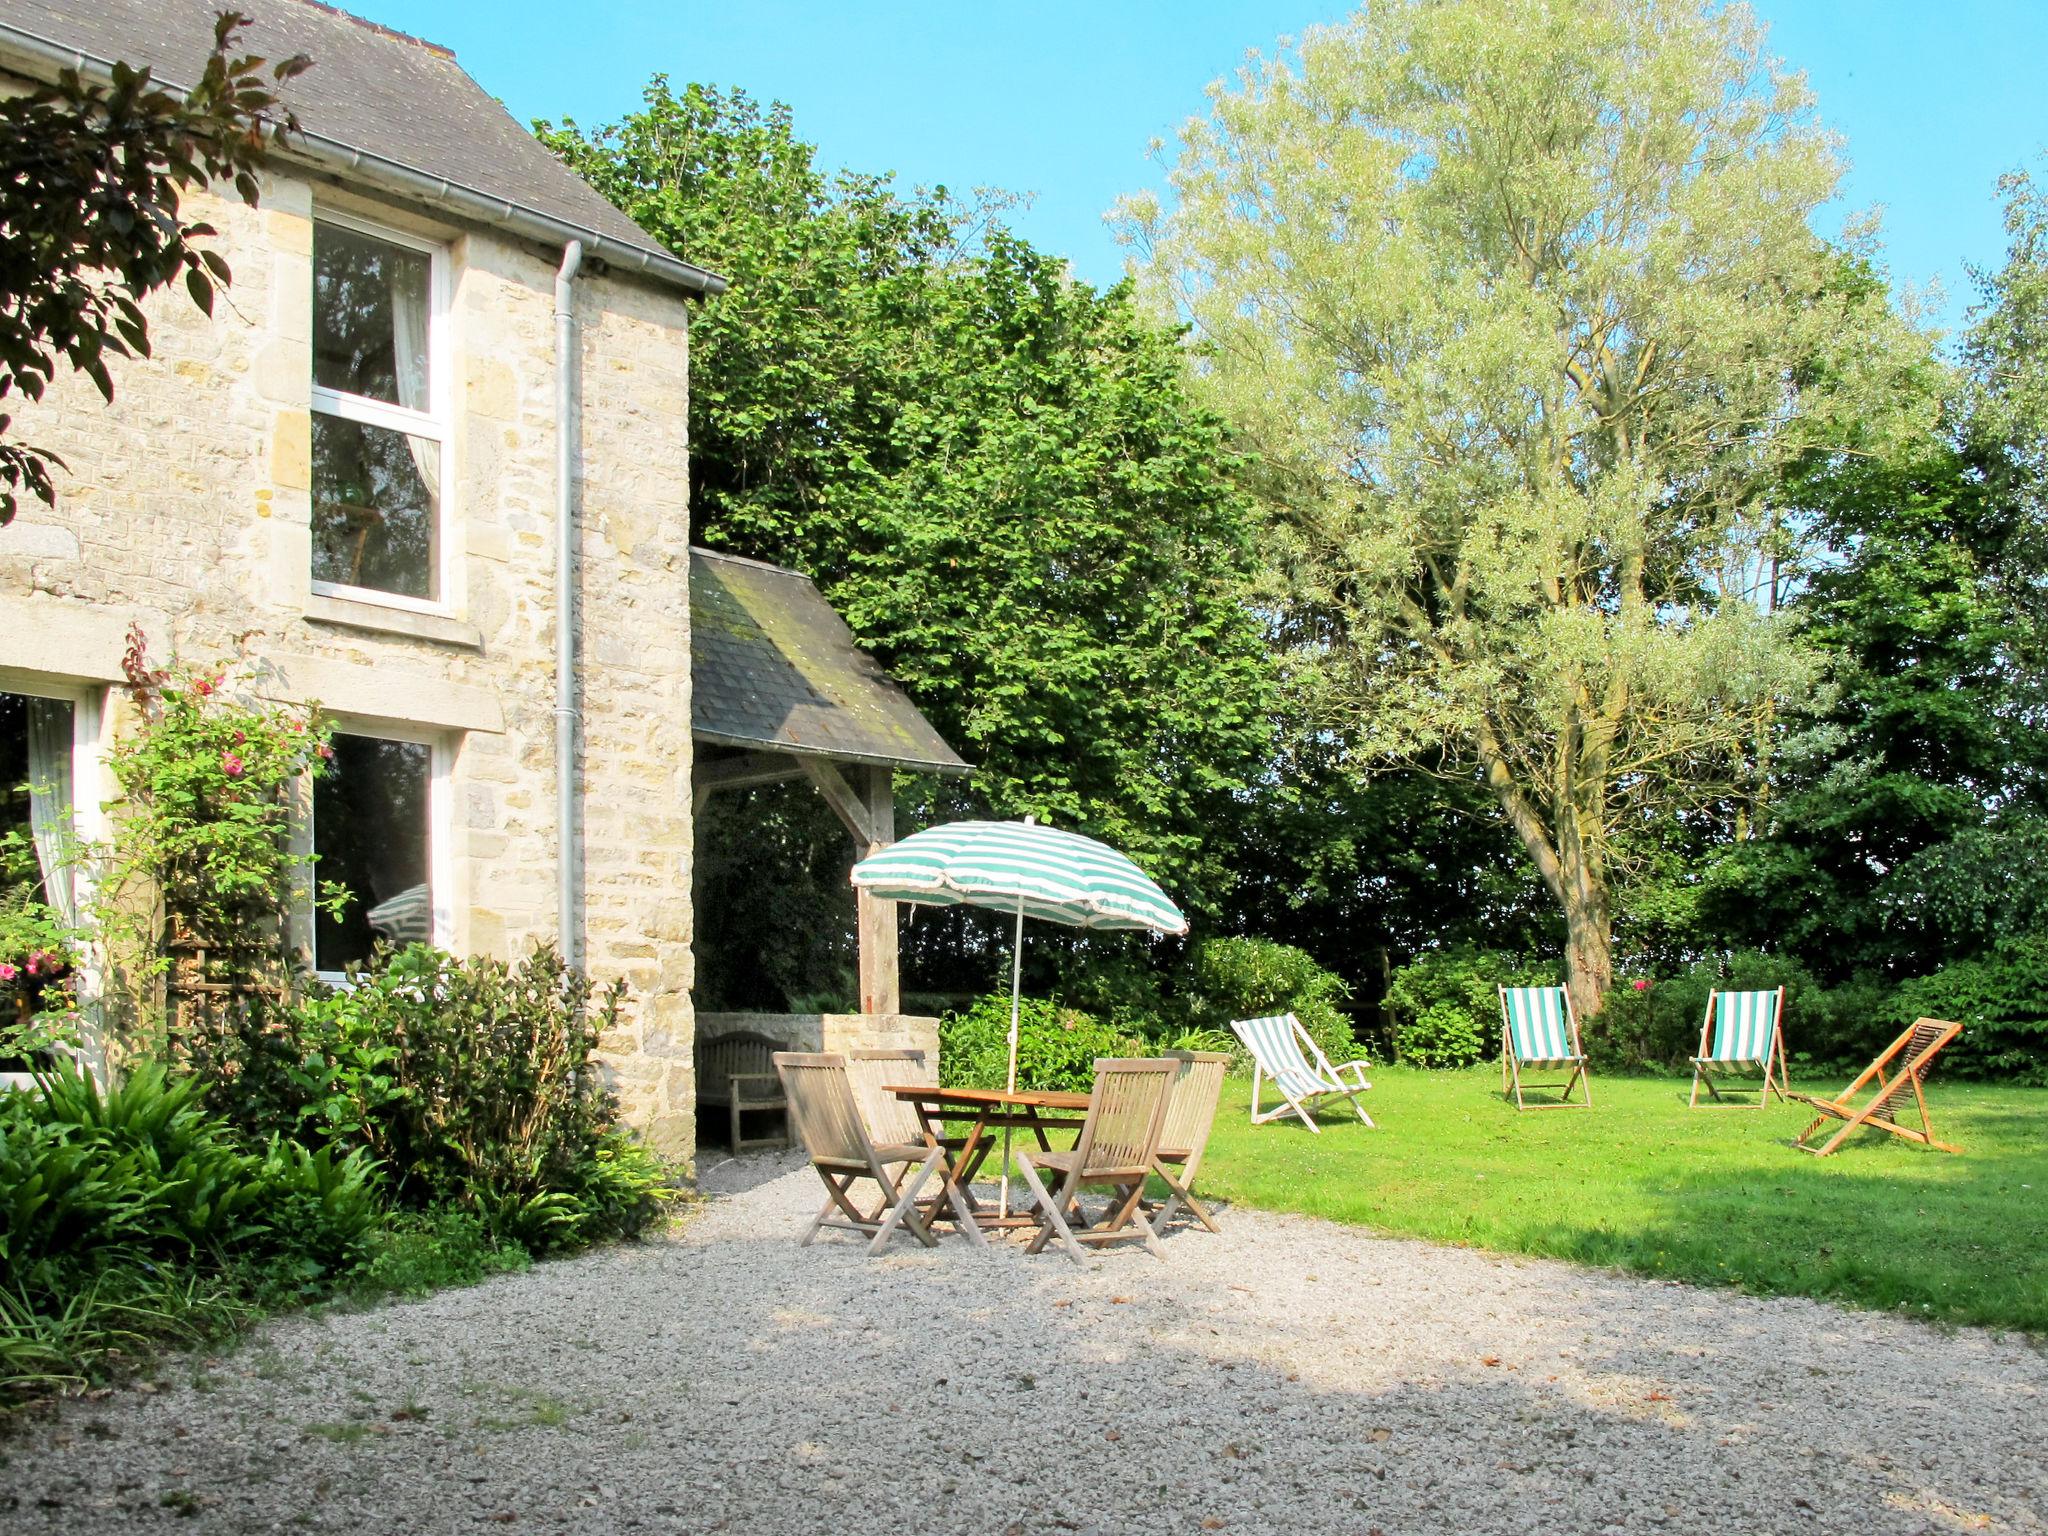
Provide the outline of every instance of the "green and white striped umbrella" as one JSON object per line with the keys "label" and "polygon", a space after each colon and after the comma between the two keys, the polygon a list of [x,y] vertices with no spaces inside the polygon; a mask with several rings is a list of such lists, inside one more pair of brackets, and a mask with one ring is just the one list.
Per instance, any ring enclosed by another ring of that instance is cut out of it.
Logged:
{"label": "green and white striped umbrella", "polygon": [[[853,865],[851,879],[856,888],[880,899],[939,906],[972,905],[1016,915],[1007,1078],[1009,1091],[1016,1089],[1023,925],[1026,916],[1090,930],[1149,930],[1169,934],[1185,933],[1188,921],[1161,889],[1124,855],[1093,839],[1028,821],[1022,822],[958,822],[921,831]],[[1001,1209],[1008,1216],[1009,1127],[1005,1125]]]}
{"label": "green and white striped umbrella", "polygon": [[1086,836],[1032,823],[964,821],[915,833],[854,865],[851,883],[877,898],[939,906],[974,905],[1081,928],[1147,930],[1176,935],[1187,931],[1187,920],[1162,890],[1123,854]]}

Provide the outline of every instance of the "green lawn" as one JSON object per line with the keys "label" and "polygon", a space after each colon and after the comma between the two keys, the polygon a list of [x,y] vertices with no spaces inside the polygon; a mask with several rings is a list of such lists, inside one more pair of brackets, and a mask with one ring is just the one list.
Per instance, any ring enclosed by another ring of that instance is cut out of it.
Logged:
{"label": "green lawn", "polygon": [[1199,1188],[1231,1202],[1367,1225],[1378,1230],[1772,1293],[1806,1294],[1933,1319],[2048,1332],[2048,1091],[1939,1081],[1928,1092],[1938,1135],[1966,1149],[1955,1157],[1873,1132],[1860,1133],[1826,1160],[1789,1145],[1808,1117],[1798,1105],[1688,1112],[1685,1080],[1597,1077],[1593,1110],[1517,1112],[1500,1098],[1498,1069],[1435,1073],[1379,1068],[1366,1100],[1380,1129],[1368,1130],[1345,1108],[1326,1110],[1317,1136],[1295,1122],[1248,1125],[1249,1079],[1228,1082]]}

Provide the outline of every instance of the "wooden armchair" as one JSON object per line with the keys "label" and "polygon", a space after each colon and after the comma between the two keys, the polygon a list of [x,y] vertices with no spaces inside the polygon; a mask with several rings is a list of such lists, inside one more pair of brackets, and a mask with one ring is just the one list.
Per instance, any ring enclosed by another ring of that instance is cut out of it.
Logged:
{"label": "wooden armchair", "polygon": [[[697,1101],[699,1105],[726,1108],[730,1117],[730,1148],[736,1152],[762,1147],[789,1145],[788,1102],[772,1057],[780,1048],[779,1043],[754,1031],[736,1031],[697,1042]],[[784,1114],[784,1130],[782,1135],[744,1139],[744,1116],[772,1110]]]}

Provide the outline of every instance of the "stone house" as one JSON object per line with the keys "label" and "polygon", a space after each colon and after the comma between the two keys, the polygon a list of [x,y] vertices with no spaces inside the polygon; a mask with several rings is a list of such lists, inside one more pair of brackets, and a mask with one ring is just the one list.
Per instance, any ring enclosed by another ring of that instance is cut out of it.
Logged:
{"label": "stone house", "polygon": [[[559,940],[598,975],[628,979],[632,1011],[604,1051],[627,1114],[672,1154],[691,1155],[691,653],[685,435],[690,304],[723,281],[670,255],[546,153],[444,50],[304,0],[240,0],[247,49],[274,59],[303,51],[314,67],[284,89],[305,134],[263,177],[258,209],[229,196],[199,199],[234,276],[210,321],[177,292],[151,306],[154,358],[117,363],[112,404],[76,376],[16,411],[15,433],[63,457],[55,509],[30,501],[0,536],[0,771],[32,771],[46,789],[26,813],[40,836],[65,802],[83,834],[99,831],[104,753],[120,727],[123,634],[139,622],[159,655],[247,656],[282,698],[315,699],[338,721],[336,773],[315,790],[307,831],[326,878],[343,879],[359,897],[346,921],[304,919],[303,943],[323,972],[365,955],[375,936],[426,937],[457,951],[520,954],[533,939]],[[121,59],[189,84],[210,47],[215,0],[0,0],[0,64],[10,88]]]}

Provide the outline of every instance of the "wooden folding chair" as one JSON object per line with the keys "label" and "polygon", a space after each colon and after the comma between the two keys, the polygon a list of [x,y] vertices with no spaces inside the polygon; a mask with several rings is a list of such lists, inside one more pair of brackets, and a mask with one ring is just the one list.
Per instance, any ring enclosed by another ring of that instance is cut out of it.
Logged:
{"label": "wooden folding chair", "polygon": [[[1794,1140],[1801,1149],[1824,1157],[1832,1152],[1854,1131],[1865,1126],[1951,1153],[1959,1153],[1964,1149],[1934,1138],[1923,1090],[1925,1077],[1936,1055],[1963,1031],[1961,1023],[1922,1017],[1890,1044],[1849,1086],[1832,1099],[1797,1093],[1788,1096],[1819,1110],[1819,1115]],[[1909,1085],[1921,1123],[1918,1130],[1897,1123],[1894,1101],[1901,1099]],[[1833,1119],[1845,1122],[1822,1146],[1807,1146],[1809,1136]],[[1879,1087],[1859,1108],[1853,1099],[1874,1077]]]}
{"label": "wooden folding chair", "polygon": [[[1591,1107],[1590,1082],[1578,1026],[1567,989],[1561,986],[1499,988],[1503,1022],[1503,1096],[1511,1092],[1518,1109],[1556,1107]],[[1524,1083],[1522,1073],[1525,1068],[1545,1069],[1570,1067],[1556,1102],[1525,1102],[1524,1089],[1553,1088],[1558,1084]],[[1573,1085],[1582,1085],[1582,1102],[1575,1105],[1569,1101]]]}
{"label": "wooden folding chair", "polygon": [[1775,1086],[1782,1100],[1789,1092],[1781,1028],[1784,988],[1765,991],[1731,992],[1715,989],[1709,993],[1699,1053],[1693,1060],[1694,1076],[1688,1108],[1699,1107],[1698,1092],[1703,1084],[1717,1105],[1734,1103],[1722,1097],[1711,1073],[1746,1068],[1761,1068],[1763,1081],[1757,1108],[1765,1107]]}
{"label": "wooden folding chair", "polygon": [[[1178,1063],[1167,1059],[1097,1059],[1087,1115],[1074,1149],[1065,1153],[1025,1147],[1016,1152],[1017,1164],[1039,1212],[1039,1225],[1026,1250],[1035,1255],[1057,1236],[1076,1263],[1086,1263],[1084,1244],[1101,1245],[1137,1237],[1156,1258],[1166,1257],[1141,1207],[1146,1179],[1153,1171]],[[1068,1212],[1080,1213],[1079,1197],[1083,1187],[1107,1185],[1115,1192],[1101,1219],[1076,1231],[1067,1219]],[[1050,1193],[1038,1174],[1044,1168],[1062,1175],[1057,1193]]]}
{"label": "wooden folding chair", "polygon": [[[917,1197],[928,1178],[944,1164],[944,1150],[921,1139],[914,1144],[875,1144],[861,1118],[844,1058],[838,1054],[775,1052],[772,1059],[788,1100],[790,1117],[812,1163],[828,1190],[828,1198],[798,1244],[806,1247],[828,1226],[870,1234],[869,1253],[880,1253],[897,1227],[904,1227],[925,1247],[937,1246],[926,1215],[918,1208]],[[870,1216],[852,1200],[852,1187],[861,1180],[871,1180],[881,1189],[882,1201]]]}
{"label": "wooden folding chair", "polygon": [[[1363,1075],[1368,1063],[1359,1058],[1335,1068],[1295,1014],[1231,1021],[1231,1028],[1252,1057],[1254,1068],[1250,1119],[1255,1126],[1292,1112],[1311,1132],[1321,1133],[1313,1113],[1322,1100],[1339,1096],[1349,1101],[1362,1122],[1370,1128],[1374,1123],[1357,1096],[1373,1086]],[[1269,1079],[1282,1096],[1282,1103],[1269,1110],[1260,1109],[1264,1082]]]}
{"label": "wooden folding chair", "polygon": [[1228,1053],[1181,1051],[1166,1051],[1162,1057],[1178,1064],[1154,1162],[1154,1171],[1168,1186],[1171,1193],[1153,1221],[1162,1230],[1182,1205],[1211,1233],[1221,1230],[1192,1190],[1210,1137],[1224,1079],[1230,1060]]}

